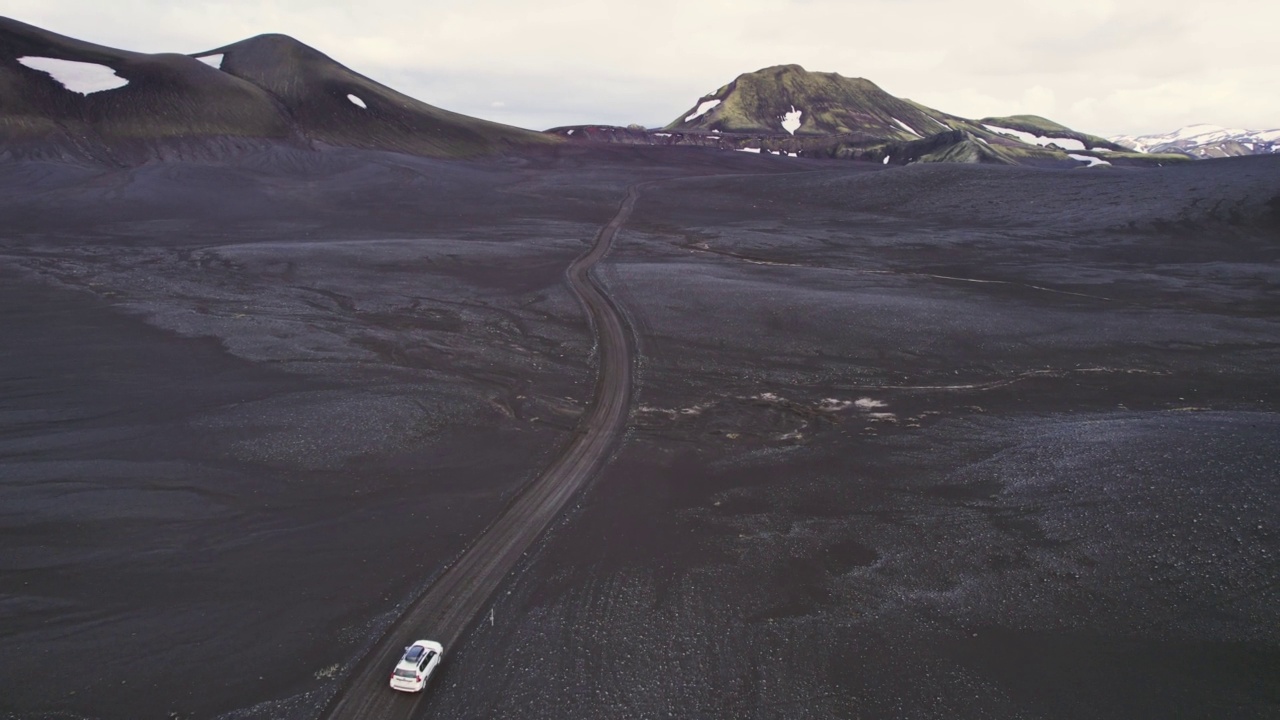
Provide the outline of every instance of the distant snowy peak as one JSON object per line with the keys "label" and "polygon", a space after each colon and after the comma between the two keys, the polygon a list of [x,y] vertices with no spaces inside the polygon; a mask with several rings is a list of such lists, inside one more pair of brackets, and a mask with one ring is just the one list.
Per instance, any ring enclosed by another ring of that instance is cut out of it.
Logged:
{"label": "distant snowy peak", "polygon": [[1118,136],[1110,139],[1115,143],[1141,152],[1154,153],[1178,152],[1201,158],[1211,158],[1280,153],[1280,129],[1257,131],[1224,127],[1207,124],[1196,124],[1181,128],[1171,133],[1136,136]]}

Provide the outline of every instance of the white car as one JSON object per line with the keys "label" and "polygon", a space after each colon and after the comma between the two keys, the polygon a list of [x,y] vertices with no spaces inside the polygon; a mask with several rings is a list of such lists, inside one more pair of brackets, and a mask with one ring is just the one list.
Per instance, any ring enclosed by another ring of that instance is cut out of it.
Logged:
{"label": "white car", "polygon": [[390,688],[406,692],[418,692],[422,690],[430,675],[440,663],[444,649],[440,643],[427,640],[419,640],[405,648],[405,654],[396,666],[390,677]]}

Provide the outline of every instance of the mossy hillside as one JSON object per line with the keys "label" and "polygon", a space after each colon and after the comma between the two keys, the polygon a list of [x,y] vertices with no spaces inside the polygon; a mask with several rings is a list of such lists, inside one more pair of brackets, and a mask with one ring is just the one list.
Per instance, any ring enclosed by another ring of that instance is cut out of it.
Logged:
{"label": "mossy hillside", "polygon": [[1061,135],[1074,132],[1071,128],[1041,116],[1026,114],[1000,117],[990,117],[980,120],[981,123],[1013,128],[1045,135]]}
{"label": "mossy hillside", "polygon": [[[798,65],[780,65],[741,75],[729,84],[706,96],[665,128],[674,132],[746,135],[773,139],[768,144],[787,150],[803,147],[805,154],[876,159],[877,153],[888,157],[893,149],[951,133],[963,133],[963,138],[941,141],[948,149],[896,151],[914,161],[989,162],[1020,164],[1075,163],[1060,149],[1039,147],[987,129],[985,123],[1036,134],[1077,139],[1089,148],[1122,150],[1105,139],[1078,132],[1047,119],[1030,115],[972,120],[945,113],[912,100],[894,97],[867,79],[845,77],[835,73],[810,72]],[[792,108],[801,111],[800,126],[789,136],[781,122]],[[708,101],[719,100],[719,104],[699,116],[685,121]],[[761,140],[753,139],[754,147],[764,147]]]}
{"label": "mossy hillside", "polygon": [[1089,149],[1103,149],[1121,151],[1127,149],[1099,136],[1076,131],[1066,126],[1043,117],[1034,115],[1016,115],[1012,116],[983,118],[977,123],[1027,132],[1046,137],[1057,137],[1068,138],[1080,141]]}
{"label": "mossy hillside", "polygon": [[971,120],[940,111],[910,99],[904,98],[904,102],[916,108],[929,118],[935,121],[934,127],[937,132],[943,132],[951,130],[979,131],[983,129]]}
{"label": "mossy hillside", "polygon": [[1074,162],[1063,153],[1052,149],[1035,147],[1012,147],[990,143],[967,130],[955,130],[912,142],[892,142],[864,145],[842,142],[833,148],[832,156],[898,165],[924,162],[973,163],[1019,165],[1051,165],[1060,166]]}
{"label": "mossy hillside", "polygon": [[[1138,153],[1101,137],[1076,131],[1066,126],[1043,117],[1032,115],[1010,116],[984,118],[977,123],[1027,132],[1046,137],[1058,137],[1074,139],[1083,143],[1088,150],[1074,152],[1094,157],[1116,165],[1159,165],[1184,162],[1193,159],[1180,153]],[[999,146],[1006,156],[1017,157],[1016,153],[1035,147],[1014,139],[988,131],[984,128],[974,133],[981,136],[994,146]],[[1065,158],[1067,153],[1058,153]]]}
{"label": "mossy hillside", "polygon": [[[893,96],[864,78],[848,78],[835,73],[810,72],[798,65],[781,65],[741,75],[729,84],[703,98],[666,127],[670,130],[712,132],[787,134],[782,125],[783,117],[794,108],[801,112],[800,124],[795,136],[834,135],[854,135],[870,139],[915,140],[950,128],[930,117],[936,112]],[[720,100],[720,104],[703,115],[686,121],[705,101]],[[910,127],[914,132],[904,129],[895,119]]]}

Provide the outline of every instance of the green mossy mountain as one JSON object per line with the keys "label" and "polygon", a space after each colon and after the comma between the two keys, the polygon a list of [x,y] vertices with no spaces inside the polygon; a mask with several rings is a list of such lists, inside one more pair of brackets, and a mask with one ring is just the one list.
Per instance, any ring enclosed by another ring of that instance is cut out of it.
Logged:
{"label": "green mossy mountain", "polygon": [[1031,133],[1035,135],[1077,140],[1084,144],[1087,149],[1101,149],[1122,152],[1129,151],[1125,147],[1099,136],[1079,132],[1046,118],[1034,115],[1016,115],[1003,117],[989,117],[976,121],[985,127],[989,126],[1005,128]]}
{"label": "green mossy mountain", "polygon": [[[264,35],[194,55],[137,53],[80,41],[0,16],[0,156],[76,157],[127,164],[158,157],[218,155],[256,145],[286,143],[301,147],[338,146],[395,151],[434,157],[470,157],[494,153],[503,149],[560,142],[548,135],[448,112],[405,96],[346,68],[320,52],[284,35]],[[106,66],[125,82],[121,87],[82,94],[68,89],[48,73],[20,62],[19,58],[41,58]],[[220,68],[195,58],[222,54]],[[347,97],[357,96],[364,108]]]}
{"label": "green mossy mountain", "polygon": [[[865,78],[849,78],[835,73],[811,72],[798,65],[779,65],[740,75],[730,83],[705,96],[663,129],[692,144],[694,137],[715,136],[723,146],[877,161],[892,164],[915,162],[951,162],[1050,165],[1080,165],[1068,152],[1105,161],[1142,162],[1147,159],[1103,138],[1073,130],[1045,118],[1029,115],[973,120],[946,113],[908,99],[895,97]],[[992,128],[1003,128],[1037,136],[1038,142],[1027,142],[1014,133]]]}
{"label": "green mossy mountain", "polygon": [[[867,79],[844,77],[836,73],[810,72],[798,65],[780,65],[741,75],[729,84],[702,98],[688,111],[667,126],[667,130],[742,133],[788,133],[782,123],[789,113],[799,111],[799,127],[793,132],[797,137],[843,135],[910,141],[959,128],[950,121],[960,120],[893,96]],[[699,115],[698,110],[714,100],[719,103]]]}

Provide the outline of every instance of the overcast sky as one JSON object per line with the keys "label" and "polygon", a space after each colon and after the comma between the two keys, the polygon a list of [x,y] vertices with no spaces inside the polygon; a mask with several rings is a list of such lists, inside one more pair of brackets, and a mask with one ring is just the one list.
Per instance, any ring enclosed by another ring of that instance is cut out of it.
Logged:
{"label": "overcast sky", "polygon": [[1255,129],[1280,128],[1280,42],[1280,3],[1267,1],[1075,0],[964,3],[947,0],[643,0],[636,2],[553,0],[189,0],[2,0],[0,14],[79,39],[141,52],[198,52],[266,32],[289,34],[369,77],[438,107],[533,129],[584,123],[664,125],[737,75],[771,65],[797,63],[808,69],[870,79],[891,93],[964,117],[1018,114],[1043,115],[1081,131],[1104,135],[1166,132],[1196,122]]}

